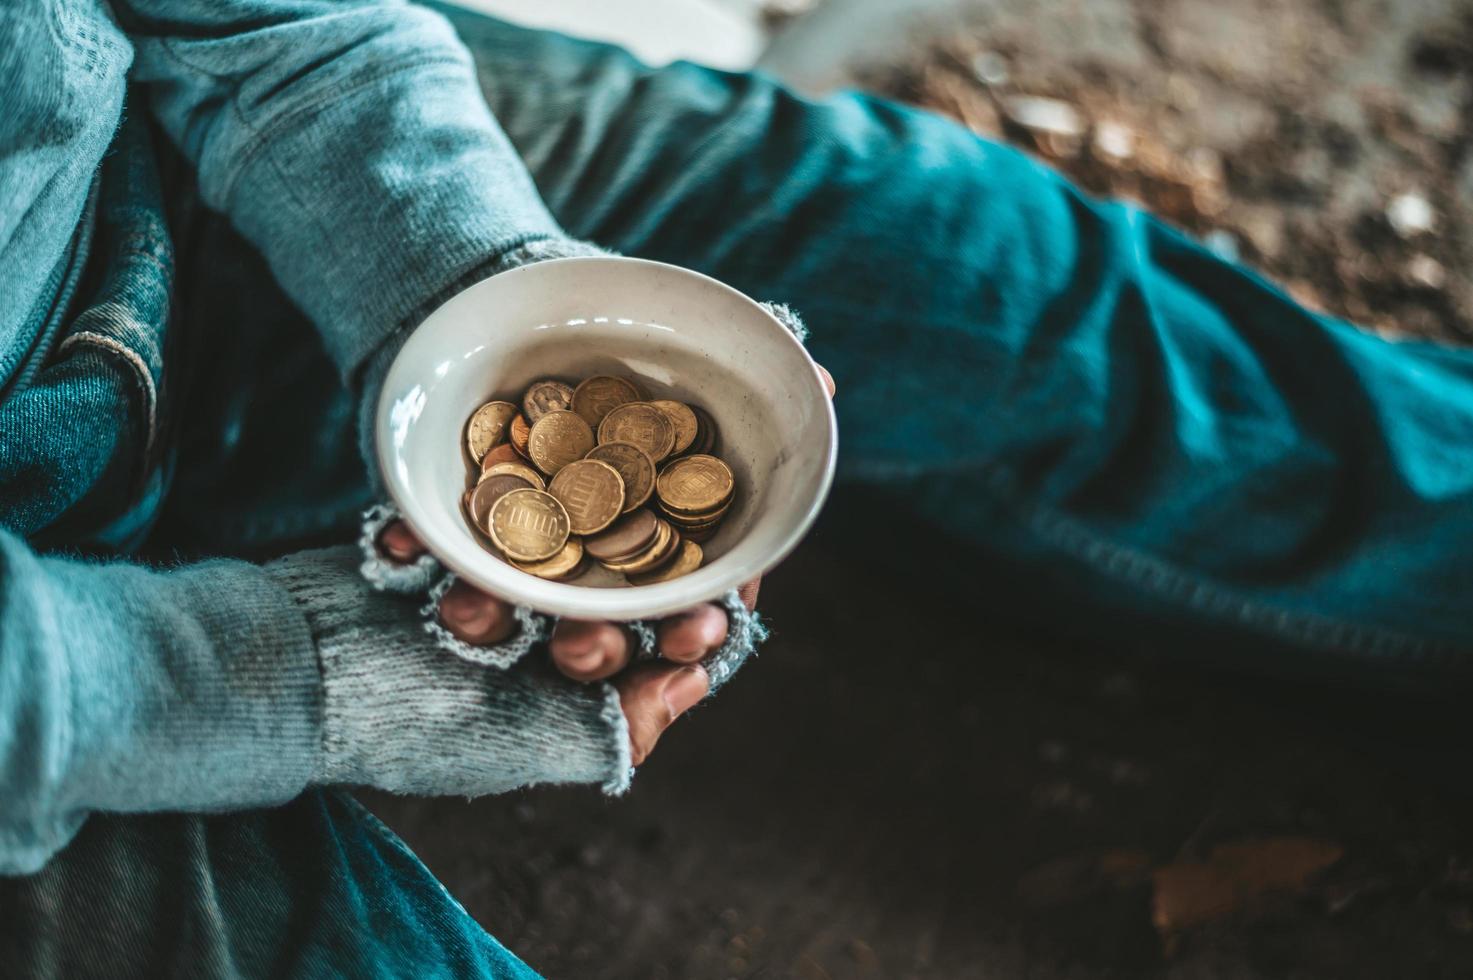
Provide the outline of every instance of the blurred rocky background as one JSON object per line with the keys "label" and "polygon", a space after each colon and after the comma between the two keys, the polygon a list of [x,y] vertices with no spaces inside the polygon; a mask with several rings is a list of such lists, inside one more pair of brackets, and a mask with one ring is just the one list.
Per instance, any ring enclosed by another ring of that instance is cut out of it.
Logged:
{"label": "blurred rocky background", "polygon": [[[1181,656],[1146,656],[1108,635],[1091,642],[1049,637],[1011,620],[981,572],[936,592],[858,553],[847,530],[871,502],[839,496],[810,542],[768,581],[763,602],[777,635],[723,696],[675,727],[622,801],[583,791],[541,790],[472,803],[367,797],[484,925],[551,978],[1473,977],[1473,816],[1466,712],[1448,702],[1208,671]],[[1095,192],[1134,199],[1282,283],[1304,302],[1389,334],[1473,341],[1470,224],[1473,196],[1473,2],[1444,0],[858,0],[570,0],[540,5],[474,0],[499,13],[624,42],[652,61],[686,57],[734,69],[756,64],[811,94],[855,84],[949,114],[980,133],[1028,148]]]}

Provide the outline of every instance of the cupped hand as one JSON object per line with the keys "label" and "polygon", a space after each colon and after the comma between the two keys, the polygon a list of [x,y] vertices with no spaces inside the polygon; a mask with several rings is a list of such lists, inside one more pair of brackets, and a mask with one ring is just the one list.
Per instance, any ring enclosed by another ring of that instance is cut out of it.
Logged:
{"label": "cupped hand", "polygon": [[[552,661],[559,671],[576,682],[611,681],[619,692],[630,735],[632,761],[636,766],[646,758],[665,729],[706,695],[710,682],[700,662],[724,643],[728,627],[727,613],[718,605],[707,603],[661,621],[656,630],[657,647],[664,660],[629,667],[637,643],[629,629],[619,623],[563,619],[558,622],[548,643]],[[438,611],[443,624],[458,640],[477,645],[493,645],[509,639],[519,627],[511,604],[458,580],[441,598]],[[378,540],[386,558],[408,564],[426,552],[424,547],[401,520],[387,526]],[[745,602],[753,609],[759,582],[753,581],[739,590]]]}
{"label": "cupped hand", "polygon": [[[729,623],[724,608],[708,602],[662,620],[656,628],[657,648],[663,660],[630,666],[637,645],[630,629],[619,623],[565,619],[558,622],[548,643],[552,660],[560,673],[577,682],[610,681],[618,691],[630,734],[632,763],[639,766],[650,753],[665,729],[706,695],[710,681],[700,662],[724,643]],[[511,604],[458,580],[441,598],[438,612],[445,627],[462,642],[491,646],[509,639],[519,627]],[[378,541],[384,556],[399,563],[413,562],[427,550],[401,520],[387,525]],[[739,589],[740,598],[749,610],[755,608],[761,580],[757,578]],[[830,373],[818,367],[831,398],[836,387]]]}

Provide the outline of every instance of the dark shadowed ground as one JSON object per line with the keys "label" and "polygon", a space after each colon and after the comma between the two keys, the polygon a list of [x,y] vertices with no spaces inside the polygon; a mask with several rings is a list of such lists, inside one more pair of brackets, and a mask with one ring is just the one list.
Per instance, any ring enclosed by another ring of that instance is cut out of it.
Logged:
{"label": "dark shadowed ground", "polygon": [[[479,920],[542,971],[557,978],[886,977],[1416,977],[1473,975],[1473,806],[1467,788],[1466,728],[1447,707],[1192,671],[1110,653],[1108,642],[1067,645],[1009,631],[983,597],[919,589],[903,569],[877,568],[850,553],[844,528],[861,501],[839,507],[811,543],[769,580],[764,599],[778,635],[721,697],[670,732],[625,799],[609,801],[588,790],[541,790],[473,803],[371,798],[368,803],[408,840]],[[1267,837],[1344,850],[1328,868],[1179,930],[1152,926],[1153,868],[1194,866],[1224,842],[1256,847]]]}
{"label": "dark shadowed ground", "polygon": [[[1115,632],[1069,641],[1014,622],[965,556],[935,585],[853,549],[849,529],[870,502],[842,495],[813,540],[766,584],[763,601],[777,636],[717,701],[675,727],[624,800],[608,801],[589,791],[547,790],[470,803],[369,798],[479,919],[534,965],[554,978],[893,977],[1473,977],[1473,816],[1466,714],[1445,703],[1191,668],[1192,644],[1145,661],[1123,652]],[[1035,149],[1095,189],[1134,196],[1287,282],[1302,299],[1383,329],[1466,340],[1473,336],[1469,215],[1473,213],[1473,4],[1441,1],[1325,0],[1293,5],[1256,0],[947,0],[928,5],[949,14],[910,34],[877,30],[873,0],[836,0],[780,37],[767,63],[814,88],[854,77]],[[847,31],[854,58],[821,50]]]}

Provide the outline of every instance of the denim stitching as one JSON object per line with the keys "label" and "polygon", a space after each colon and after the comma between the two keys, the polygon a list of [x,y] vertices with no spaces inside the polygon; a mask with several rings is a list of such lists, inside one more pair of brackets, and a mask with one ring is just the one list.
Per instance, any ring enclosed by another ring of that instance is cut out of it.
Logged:
{"label": "denim stitching", "polygon": [[81,344],[97,347],[120,356],[137,374],[146,405],[147,430],[144,454],[147,459],[153,447],[157,424],[156,411],[157,393],[152,374],[142,357],[130,347],[111,337],[90,331],[83,331],[67,336],[57,348],[58,355],[63,354],[74,345]]}
{"label": "denim stitching", "polygon": [[1105,574],[1139,585],[1164,598],[1185,602],[1191,608],[1236,619],[1240,623],[1304,643],[1365,656],[1409,655],[1428,660],[1456,659],[1459,651],[1453,646],[1378,627],[1347,623],[1318,614],[1279,609],[1245,598],[1220,585],[1198,577],[1160,557],[1143,553],[1104,539],[1081,522],[1043,503],[1024,501],[1017,479],[1000,465],[992,464],[981,469],[988,488],[1009,508],[1021,513],[1041,536]]}

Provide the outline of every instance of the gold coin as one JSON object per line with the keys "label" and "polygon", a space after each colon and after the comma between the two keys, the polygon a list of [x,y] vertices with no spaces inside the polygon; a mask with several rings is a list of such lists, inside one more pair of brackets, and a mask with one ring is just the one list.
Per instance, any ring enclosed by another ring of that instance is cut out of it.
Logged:
{"label": "gold coin", "polygon": [[661,503],[674,510],[686,514],[699,514],[718,509],[733,495],[735,483],[731,469],[718,458],[702,454],[683,457],[670,464],[658,477],[656,487]]}
{"label": "gold coin", "polygon": [[608,527],[621,512],[625,496],[623,482],[617,470],[611,464],[591,459],[581,459],[569,463],[560,469],[548,487],[548,491],[562,503],[569,516],[571,532],[578,535],[594,534]]}
{"label": "gold coin", "polygon": [[615,407],[604,419],[598,429],[599,443],[628,442],[645,451],[654,463],[658,463],[670,454],[675,444],[675,427],[668,414],[650,403],[634,402]]}
{"label": "gold coin", "polygon": [[626,379],[612,376],[595,376],[584,380],[574,390],[572,398],[572,409],[592,427],[597,428],[607,414],[619,405],[640,400],[641,394],[634,384]]}
{"label": "gold coin", "polygon": [[568,411],[553,411],[545,415],[532,427],[529,438],[529,456],[538,469],[550,476],[555,475],[564,465],[582,458],[595,445],[592,428],[578,415]]}
{"label": "gold coin", "polygon": [[704,557],[702,549],[699,544],[688,540],[681,540],[679,548],[673,561],[661,568],[645,573],[625,573],[630,585],[639,586],[649,585],[672,580],[686,575],[700,567]]}
{"label": "gold coin", "polygon": [[536,489],[547,489],[546,484],[542,476],[531,467],[519,461],[497,463],[483,470],[481,478],[483,480],[493,475],[508,474],[516,476],[524,480],[530,486]]}
{"label": "gold coin", "polygon": [[666,399],[648,402],[669,416],[675,430],[676,436],[672,454],[680,454],[689,449],[698,434],[699,424],[697,417],[690,407],[680,402]]}
{"label": "gold coin", "polygon": [[682,529],[710,526],[720,522],[725,516],[732,502],[728,502],[715,510],[696,514],[688,514],[661,507],[661,512],[673,523]]}
{"label": "gold coin", "polygon": [[587,454],[586,459],[597,460],[610,464],[618,471],[623,483],[625,496],[622,512],[628,513],[645,504],[653,491],[656,473],[654,463],[645,451],[631,443],[609,442],[597,446]]}
{"label": "gold coin", "polygon": [[480,462],[481,470],[483,474],[496,464],[504,462],[522,462],[523,458],[518,454],[510,443],[506,442],[496,446],[486,453]]}
{"label": "gold coin", "polygon": [[486,477],[470,492],[469,507],[472,522],[483,532],[489,534],[490,514],[496,502],[504,495],[515,490],[526,489],[532,486],[520,477],[509,474],[501,474]]}
{"label": "gold coin", "polygon": [[710,414],[698,406],[690,405],[689,407],[698,420],[698,434],[688,451],[692,454],[714,454],[718,444],[718,432],[715,421]]}
{"label": "gold coin", "polygon": [[567,411],[573,408],[573,388],[562,382],[550,379],[544,379],[532,383],[523,395],[522,408],[530,425],[534,424],[550,411]]}
{"label": "gold coin", "polygon": [[468,421],[466,431],[466,446],[471,457],[478,465],[488,451],[505,440],[507,435],[507,427],[517,412],[517,407],[505,401],[491,401],[478,408]]}
{"label": "gold coin", "polygon": [[561,550],[551,557],[540,562],[521,562],[513,560],[511,564],[520,570],[538,577],[551,580],[562,580],[578,570],[584,559],[584,550],[581,538],[571,535]]}
{"label": "gold coin", "polygon": [[512,421],[508,429],[508,442],[515,452],[524,458],[528,458],[528,445],[530,437],[530,426],[525,416],[519,413]]}
{"label": "gold coin", "polygon": [[568,514],[559,501],[547,492],[529,488],[513,490],[499,497],[491,508],[488,522],[490,537],[509,559],[526,562],[543,561],[558,553],[569,540],[570,524]]}

